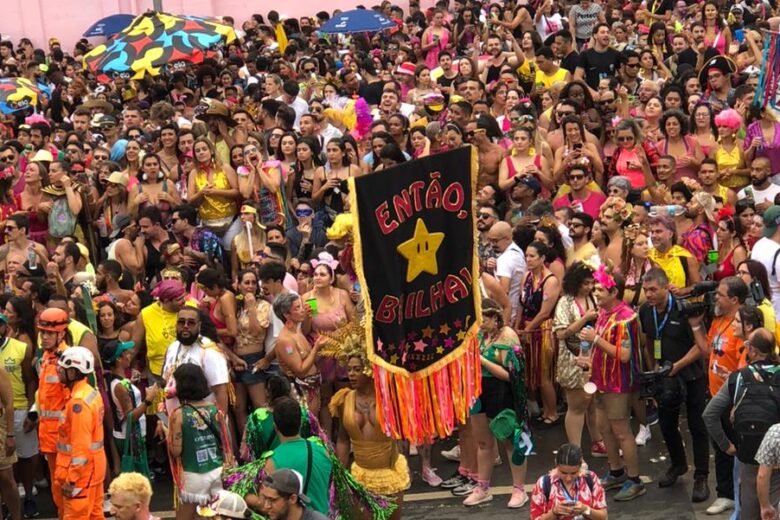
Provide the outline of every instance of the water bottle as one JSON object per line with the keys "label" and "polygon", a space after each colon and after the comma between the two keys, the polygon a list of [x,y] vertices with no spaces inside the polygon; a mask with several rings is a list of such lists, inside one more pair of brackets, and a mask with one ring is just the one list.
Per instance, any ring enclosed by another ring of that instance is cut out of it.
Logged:
{"label": "water bottle", "polygon": [[649,212],[649,216],[653,218],[660,215],[679,216],[684,215],[686,211],[685,207],[678,205],[664,205],[662,206],[651,206]]}
{"label": "water bottle", "polygon": [[[580,356],[584,357],[589,355],[589,352],[592,346],[592,342],[582,339],[580,341]],[[584,328],[587,329],[592,329],[591,325]]]}
{"label": "water bottle", "polygon": [[38,260],[37,253],[32,245],[28,247],[28,262],[30,270],[37,270]]}

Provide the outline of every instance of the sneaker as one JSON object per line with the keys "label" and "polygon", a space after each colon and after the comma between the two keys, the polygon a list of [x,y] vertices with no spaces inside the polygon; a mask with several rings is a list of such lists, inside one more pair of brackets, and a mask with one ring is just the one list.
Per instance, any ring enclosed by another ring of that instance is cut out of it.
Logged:
{"label": "sneaker", "polygon": [[652,402],[648,402],[646,407],[647,425],[650,426],[657,424],[659,420],[658,409]]}
{"label": "sneaker", "polygon": [[673,467],[668,468],[665,474],[658,480],[658,484],[660,488],[665,488],[670,487],[676,483],[679,477],[685,474],[688,470],[688,466],[680,467]]}
{"label": "sneaker", "polygon": [[27,500],[24,500],[23,505],[23,517],[27,519],[37,518],[39,516],[39,512],[37,508],[37,505],[35,501],[31,499]]}
{"label": "sneaker", "polygon": [[605,444],[603,440],[599,441],[591,444],[591,456],[595,458],[603,458],[607,457],[607,450]]}
{"label": "sneaker", "polygon": [[468,479],[464,484],[451,490],[451,493],[455,496],[463,496],[470,495],[473,490],[479,486],[476,481],[472,479]]}
{"label": "sneaker", "polygon": [[492,501],[493,497],[488,490],[482,488],[477,485],[463,502],[463,505],[468,506],[474,506]]}
{"label": "sneaker", "polygon": [[645,494],[646,492],[646,488],[642,482],[637,483],[631,480],[626,480],[618,493],[614,497],[614,501],[629,501]]}
{"label": "sneaker", "polygon": [[451,477],[443,481],[440,485],[443,489],[454,489],[468,482],[468,478],[456,471]]}
{"label": "sneaker", "polygon": [[529,500],[528,494],[524,490],[513,487],[511,497],[507,505],[508,508],[513,509],[518,509],[523,507]]}
{"label": "sneaker", "polygon": [[456,445],[451,449],[442,451],[441,454],[445,459],[456,462],[460,461],[460,445]]}
{"label": "sneaker", "polygon": [[710,495],[710,490],[708,485],[706,476],[698,476],[694,478],[694,482],[692,494],[692,503],[699,503],[704,502],[708,500]]}
{"label": "sneaker", "polygon": [[443,481],[437,474],[435,468],[424,468],[422,472],[422,478],[429,486],[434,487],[440,487]]}
{"label": "sneaker", "polygon": [[735,505],[735,501],[730,499],[719,497],[706,509],[706,514],[711,515],[717,515],[722,513],[728,510],[734,509]]}
{"label": "sneaker", "polygon": [[494,466],[499,466],[502,464],[502,460],[500,454],[497,454],[495,459],[494,460]]}
{"label": "sneaker", "polygon": [[47,488],[49,487],[49,483],[47,479],[43,478],[39,480],[35,480],[33,483],[35,487],[43,489],[43,488]]}
{"label": "sneaker", "polygon": [[[26,493],[24,489],[24,486],[20,483],[19,482],[18,487],[18,488],[20,499],[24,499],[26,497]],[[33,497],[38,495],[37,485],[33,485],[32,492]]]}
{"label": "sneaker", "polygon": [[635,438],[635,443],[636,441],[637,446],[645,446],[650,439],[651,441],[652,435],[649,426],[640,425],[639,431]]}
{"label": "sneaker", "polygon": [[601,478],[601,484],[605,491],[621,488],[627,480],[627,475],[624,471],[623,474],[619,476],[614,476],[609,472],[605,477]]}

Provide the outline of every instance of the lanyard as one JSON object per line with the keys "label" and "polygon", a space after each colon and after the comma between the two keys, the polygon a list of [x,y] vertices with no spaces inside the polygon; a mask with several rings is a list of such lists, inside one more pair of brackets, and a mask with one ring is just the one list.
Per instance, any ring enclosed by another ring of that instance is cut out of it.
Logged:
{"label": "lanyard", "polygon": [[574,497],[572,497],[565,485],[561,480],[559,483],[561,488],[564,494],[567,501],[577,503],[579,498],[579,477],[577,477],[574,482],[574,486],[576,490]]}
{"label": "lanyard", "polygon": [[668,297],[668,302],[665,316],[661,323],[659,328],[657,317],[657,311],[655,307],[653,307],[653,311],[654,323],[656,331],[656,338],[660,339],[663,330],[671,313],[672,300],[672,296],[670,293]]}
{"label": "lanyard", "polygon": [[735,319],[735,316],[726,325],[726,326],[719,330],[717,334],[714,338],[713,345],[718,352],[723,352],[722,346],[721,342],[722,336],[725,332],[731,326]]}

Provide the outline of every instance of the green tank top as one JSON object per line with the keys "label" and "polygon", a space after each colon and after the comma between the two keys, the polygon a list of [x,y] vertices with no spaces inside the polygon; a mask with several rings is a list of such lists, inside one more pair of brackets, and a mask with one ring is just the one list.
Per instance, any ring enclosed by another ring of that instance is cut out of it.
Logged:
{"label": "green tank top", "polygon": [[[479,333],[480,349],[480,353],[488,360],[492,362],[504,366],[499,357],[499,351],[509,351],[511,346],[497,343],[487,346],[485,344],[485,338],[481,331]],[[483,379],[485,377],[494,377],[486,367],[482,366],[481,370]]]}
{"label": "green tank top", "polygon": [[182,416],[182,452],[181,457],[183,471],[187,472],[203,474],[223,466],[221,430],[217,418],[217,409],[215,405],[211,404],[203,407],[194,407],[187,405],[181,406]]}

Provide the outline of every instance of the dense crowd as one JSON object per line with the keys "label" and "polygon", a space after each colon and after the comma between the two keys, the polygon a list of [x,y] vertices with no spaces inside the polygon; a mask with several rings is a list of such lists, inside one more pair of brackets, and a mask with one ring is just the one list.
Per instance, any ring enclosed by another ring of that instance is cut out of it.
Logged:
{"label": "dense crowd", "polygon": [[[242,518],[252,511],[273,520],[398,516],[411,476],[405,455],[419,454],[421,476],[428,485],[448,489],[469,507],[491,501],[490,477],[503,452],[513,475],[509,509],[529,505],[532,519],[606,519],[608,490],[618,502],[637,499],[647,492],[639,472],[640,451],[658,421],[671,463],[656,484],[667,489],[689,471],[685,443],[693,450],[692,502],[711,501],[707,514],[735,509],[734,518],[776,520],[780,489],[780,416],[778,342],[780,335],[780,118],[770,104],[753,102],[760,93],[764,42],[777,33],[776,6],[765,0],[519,1],[440,0],[428,9],[411,0],[407,10],[386,1],[374,8],[396,23],[390,31],[327,35],[318,30],[330,13],[298,18],[254,15],[236,28],[237,39],[200,63],[143,80],[84,70],[85,39],[68,51],[53,37],[43,49],[28,40],[0,42],[0,76],[27,78],[43,91],[36,107],[0,115],[0,285],[0,372],[1,422],[0,495],[10,519],[37,517],[37,490],[48,487],[62,519],[149,519],[150,482],[174,480],[178,518]],[[364,338],[333,342],[347,328],[360,329],[366,306],[353,263],[348,180],[463,146],[475,148],[479,159],[475,214],[480,268],[482,391],[447,458],[460,461],[456,474],[442,478],[431,466],[431,444],[412,446],[387,437],[377,417],[376,398]],[[526,460],[502,426],[505,414],[527,399],[527,418],[519,415],[529,451],[533,434],[563,425],[568,442],[556,452],[556,465],[526,493]],[[355,510],[333,504],[345,471],[354,476]],[[607,457],[610,470],[599,479],[583,459]],[[710,452],[714,452],[715,494],[710,492]],[[683,402],[688,426],[679,428]]]}

